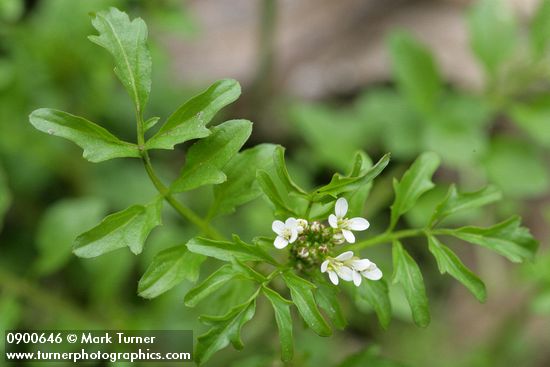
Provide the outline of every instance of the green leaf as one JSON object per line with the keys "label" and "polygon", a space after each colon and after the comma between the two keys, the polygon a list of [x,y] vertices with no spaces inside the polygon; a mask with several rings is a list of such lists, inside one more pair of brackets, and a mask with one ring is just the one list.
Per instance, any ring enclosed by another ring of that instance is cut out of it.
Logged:
{"label": "green leaf", "polygon": [[298,276],[291,272],[287,272],[282,275],[284,280],[290,290],[292,299],[302,317],[309,327],[316,333],[321,336],[330,336],[333,332],[321,314],[318,308],[312,292],[315,287],[313,284]]}
{"label": "green leaf", "polygon": [[50,206],[41,218],[38,228],[36,238],[36,243],[39,254],[35,267],[39,274],[43,275],[51,273],[59,269],[71,258],[74,239],[81,233],[93,227],[105,215],[106,209],[106,203],[102,200],[95,198],[79,198],[77,199],[67,199],[59,201]]}
{"label": "green leaf", "polygon": [[296,215],[295,210],[291,206],[286,197],[284,198],[278,189],[275,183],[267,171],[262,170],[257,171],[257,180],[263,192],[269,200],[275,207],[276,214],[283,216],[287,216]]}
{"label": "green leaf", "polygon": [[421,139],[422,151],[428,150],[436,152],[447,166],[461,170],[478,164],[479,160],[485,155],[489,144],[488,124],[495,119],[486,97],[456,93],[446,93],[438,107],[436,112],[424,120],[425,130]]}
{"label": "green leaf", "polygon": [[8,186],[7,181],[5,177],[4,172],[0,166],[0,233],[3,225],[3,220],[6,213],[10,205],[12,200],[10,192]]}
{"label": "green leaf", "polygon": [[394,241],[392,249],[394,270],[393,281],[395,283],[399,282],[402,286],[411,309],[414,322],[421,327],[426,327],[430,322],[430,314],[428,300],[426,294],[423,278],[420,270],[414,259],[408,254],[399,241]]}
{"label": "green leaf", "polygon": [[[421,118],[418,112],[411,104],[404,94],[392,88],[385,87],[383,88],[371,88],[358,100],[359,114],[362,124],[372,126],[369,134],[370,145],[379,145],[391,152],[393,157],[403,161],[415,158],[420,152],[425,151],[425,131],[428,125],[425,118]],[[363,134],[360,139],[364,140],[368,138]]]}
{"label": "green leaf", "polygon": [[361,284],[361,286],[356,288],[356,302],[366,301],[371,305],[375,312],[382,327],[386,330],[391,321],[392,313],[392,309],[388,291],[388,286],[384,279],[381,279],[377,281],[372,281],[364,280]]}
{"label": "green leaf", "polygon": [[210,240],[205,238],[197,237],[190,240],[187,244],[188,249],[193,252],[225,261],[231,261],[234,259],[241,261],[256,261],[267,262],[272,264],[276,264],[275,260],[261,248],[259,246],[247,244],[241,240],[235,235],[233,238],[234,242]]}
{"label": "green leaf", "polygon": [[219,184],[225,182],[227,178],[222,169],[240,149],[244,144],[250,135],[252,128],[252,122],[245,120],[232,120],[212,128],[212,134],[206,138],[198,141],[189,149],[184,167],[178,179],[176,179],[171,188],[173,192],[179,192],[188,191],[201,186],[211,184]]}
{"label": "green leaf", "polygon": [[403,176],[400,182],[394,179],[394,184],[395,198],[391,208],[391,215],[390,228],[394,227],[400,216],[410,210],[421,195],[434,187],[431,177],[437,168],[440,162],[439,158],[435,153],[427,152],[419,156],[416,160]]}
{"label": "green leaf", "polygon": [[294,352],[293,335],[293,326],[290,308],[291,302],[282,297],[280,294],[267,287],[262,287],[262,291],[273,307],[274,313],[279,332],[279,336],[281,347],[281,357],[282,361],[288,362],[292,360]]}
{"label": "green leaf", "polygon": [[471,243],[489,248],[506,257],[513,262],[521,262],[525,260],[532,260],[538,248],[538,242],[532,236],[527,228],[520,226],[521,222],[520,218],[516,216],[488,228],[482,228],[470,226],[447,230],[439,230],[443,234],[450,235]]}
{"label": "green leaf", "polygon": [[293,193],[304,196],[308,196],[308,193],[296,184],[291,178],[289,174],[286,166],[284,154],[285,154],[285,148],[281,146],[276,146],[273,156],[274,160],[274,166],[278,176],[280,180],[283,184],[289,193]]}
{"label": "green leaf", "polygon": [[240,86],[236,80],[227,79],[216,82],[205,91],[199,95],[186,102],[181,106],[170,116],[157,133],[146,142],[146,149],[173,149],[175,145],[194,139],[203,138],[210,135],[210,131],[206,127],[218,111],[238,98],[241,92]]}
{"label": "green leaf", "polygon": [[160,119],[160,117],[152,117],[145,121],[144,124],[144,131],[147,131],[156,125]]}
{"label": "green leaf", "polygon": [[141,157],[137,145],[122,141],[102,127],[81,117],[76,116],[62,111],[52,109],[42,108],[32,112],[29,117],[31,124],[37,129],[43,132],[70,140],[79,146],[83,149],[83,157],[92,162],[99,162],[115,158],[126,157]]}
{"label": "green leaf", "polygon": [[338,288],[332,286],[327,284],[317,284],[317,288],[315,294],[315,298],[320,308],[324,310],[326,314],[332,322],[335,327],[342,330],[346,327],[347,323],[339,302],[338,296],[339,292]]}
{"label": "green leaf", "polygon": [[543,152],[530,142],[510,137],[501,136],[493,139],[490,150],[485,158],[484,163],[488,175],[489,181],[493,183],[501,189],[506,197],[524,198],[535,197],[546,193],[550,184],[550,176],[548,172],[548,165],[544,158]]}
{"label": "green leaf", "polygon": [[141,18],[137,18],[131,21],[126,13],[122,12],[115,8],[110,8],[109,11],[99,12],[92,19],[93,26],[99,32],[99,36],[88,36],[91,41],[104,48],[112,54],[115,60],[115,72],[118,77],[132,99],[140,116],[142,115],[151,90],[151,78],[152,60],[146,45],[147,39],[147,26]]}
{"label": "green leaf", "polygon": [[548,48],[550,40],[550,1],[546,0],[542,0],[539,4],[538,8],[533,18],[530,29],[530,37],[532,50],[535,56],[540,57],[544,55]]}
{"label": "green leaf", "polygon": [[391,156],[389,153],[384,155],[373,167],[370,167],[370,159],[362,152],[358,152],[355,157],[353,168],[348,176],[343,176],[339,174],[333,175],[330,183],[320,188],[315,191],[314,200],[318,201],[328,196],[331,200],[338,197],[344,193],[355,191],[369,183],[381,173],[388,164]]}
{"label": "green leaf", "polygon": [[512,55],[516,45],[517,35],[516,23],[511,11],[502,0],[480,0],[474,4],[468,16],[468,22],[470,37],[470,44],[475,54],[489,74],[495,74],[499,66]]}
{"label": "green leaf", "polygon": [[241,274],[247,279],[254,281],[260,284],[264,283],[267,279],[264,275],[255,270],[251,267],[244,263],[236,259],[233,259],[233,269],[237,272]]}
{"label": "green leaf", "polygon": [[195,352],[195,359],[198,365],[200,365],[205,362],[216,352],[226,347],[231,343],[236,349],[240,350],[244,346],[240,336],[241,330],[244,324],[252,319],[255,313],[255,297],[250,301],[248,301],[231,309],[227,314],[220,316],[201,316],[201,320],[213,326],[208,332],[198,337],[198,343]]}
{"label": "green leaf", "polygon": [[195,307],[197,304],[223,286],[232,279],[239,275],[233,268],[231,265],[228,264],[221,267],[213,273],[201,283],[188,291],[184,299],[185,305],[188,307]]}
{"label": "green leaf", "polygon": [[433,57],[428,49],[415,40],[405,32],[397,32],[390,35],[389,44],[391,53],[393,69],[399,86],[411,102],[421,113],[428,114],[432,112],[438,100],[442,93],[442,82]]}
{"label": "green leaf", "polygon": [[314,164],[340,169],[345,169],[349,165],[350,157],[358,150],[365,146],[365,140],[369,135],[370,125],[360,118],[355,111],[348,109],[338,109],[319,104],[299,104],[291,107],[290,116],[297,129],[301,132],[300,136],[310,146],[308,158]]}
{"label": "green leaf", "polygon": [[500,190],[493,186],[488,186],[476,192],[462,193],[458,193],[454,184],[450,186],[450,187],[445,199],[437,205],[430,220],[430,226],[431,226],[445,218],[458,212],[478,208],[500,200],[502,196]]}
{"label": "green leaf", "polygon": [[134,205],[122,211],[109,215],[97,226],[77,237],[74,244],[73,251],[77,256],[85,258],[95,257],[114,250],[125,247],[129,247],[133,254],[137,254],[141,253],[145,241],[152,230],[157,226],[161,224],[161,211],[163,199],[160,197],[148,205]]}
{"label": "green leaf", "polygon": [[428,239],[429,249],[435,258],[437,262],[441,274],[447,273],[459,281],[481,302],[485,302],[487,297],[486,290],[484,283],[462,263],[456,254],[450,249],[444,245],[434,236],[429,236]]}
{"label": "green leaf", "polygon": [[186,279],[194,283],[198,278],[201,264],[206,258],[203,256],[190,252],[184,244],[166,249],[158,253],[154,258],[144,274],[139,281],[138,286],[138,292],[141,297],[148,298],[154,298],[171,289]]}
{"label": "green leaf", "polygon": [[[539,143],[542,147],[550,148],[550,99],[548,96],[544,96],[528,103],[516,103],[511,106],[508,112],[510,113],[512,120],[526,132],[535,141]],[[550,4],[550,0],[546,3]]]}
{"label": "green leaf", "polygon": [[261,144],[253,148],[247,149],[239,153],[223,168],[227,176],[227,181],[221,184],[214,186],[214,202],[210,212],[212,217],[216,214],[226,214],[234,212],[235,208],[248,202],[260,196],[262,191],[256,179],[258,170],[269,170],[273,165],[273,154],[275,149],[275,145],[269,144]]}

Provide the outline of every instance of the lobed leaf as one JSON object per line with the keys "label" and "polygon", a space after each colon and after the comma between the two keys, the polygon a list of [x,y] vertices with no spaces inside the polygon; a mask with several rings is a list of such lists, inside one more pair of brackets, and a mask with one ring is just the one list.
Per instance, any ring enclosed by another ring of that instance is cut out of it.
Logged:
{"label": "lobed leaf", "polygon": [[274,313],[279,332],[279,336],[281,347],[281,357],[282,361],[287,362],[291,361],[294,353],[293,332],[293,326],[290,308],[292,302],[284,298],[278,293],[267,287],[262,287],[262,291],[273,307]]}
{"label": "lobed leaf", "polygon": [[482,228],[471,226],[462,227],[457,229],[442,230],[441,233],[450,235],[471,243],[489,248],[506,257],[513,262],[521,262],[525,260],[532,260],[538,248],[538,242],[532,236],[527,228],[520,226],[521,220],[519,217],[515,216],[493,226],[486,228]]}
{"label": "lobed leaf", "polygon": [[77,256],[85,258],[95,257],[120,248],[127,247],[135,254],[141,253],[145,240],[153,229],[161,223],[162,196],[153,202],[147,205],[134,205],[122,211],[109,215],[97,226],[77,237],[73,247],[73,251]]}
{"label": "lobed leaf", "polygon": [[238,273],[242,275],[247,279],[254,281],[261,284],[268,280],[265,276],[246,264],[236,259],[233,259],[233,269]]}
{"label": "lobed leaf", "polygon": [[180,175],[171,186],[171,191],[178,192],[188,191],[201,186],[211,184],[219,184],[226,181],[227,177],[222,169],[240,149],[244,144],[250,135],[252,128],[252,122],[245,120],[232,120],[217,126],[212,129],[212,134],[206,138],[200,140],[194,144],[188,151],[185,165]]}
{"label": "lobed leaf", "polygon": [[502,193],[495,186],[488,186],[476,192],[462,193],[458,193],[454,184],[450,186],[450,187],[447,195],[443,201],[438,204],[430,220],[430,226],[431,226],[445,218],[458,212],[478,208],[492,203],[501,199]]}
{"label": "lobed leaf", "polygon": [[330,336],[333,332],[321,314],[318,308],[312,291],[315,287],[313,284],[291,272],[287,272],[282,275],[284,280],[290,290],[292,299],[302,317],[309,327],[316,333],[321,336]]}
{"label": "lobed leaf", "polygon": [[484,283],[462,263],[456,254],[450,249],[444,245],[434,236],[428,236],[429,249],[435,258],[437,262],[441,274],[447,273],[459,281],[481,302],[485,302],[487,297],[486,290]]}
{"label": "lobed leaf", "polygon": [[83,149],[83,157],[92,162],[99,162],[115,158],[128,157],[140,157],[140,153],[136,145],[122,141],[102,127],[81,117],[77,116],[61,111],[52,109],[42,108],[32,112],[29,117],[31,124],[37,129],[43,132],[70,140],[79,146]]}
{"label": "lobed leaf", "polygon": [[384,279],[381,279],[377,281],[363,281],[360,287],[357,287],[355,295],[357,300],[361,301],[365,301],[371,305],[374,310],[381,325],[385,330],[388,327],[392,316],[392,309],[388,290],[388,286]]}
{"label": "lobed leaf", "polygon": [[346,327],[347,323],[339,302],[338,295],[338,288],[331,286],[327,284],[317,284],[317,288],[315,294],[315,298],[320,308],[325,311],[326,314],[332,322],[335,327],[342,330]]}
{"label": "lobed leaf", "polygon": [[394,273],[393,276],[393,283],[399,282],[402,286],[411,309],[413,319],[416,324],[421,327],[426,327],[430,322],[430,314],[428,300],[426,294],[424,282],[420,269],[415,261],[403,247],[399,241],[394,241],[392,249]]}
{"label": "lobed leaf", "polygon": [[201,283],[188,291],[184,299],[185,305],[188,307],[195,307],[197,304],[223,286],[228,282],[238,276],[238,274],[230,264],[226,264],[213,273]]}
{"label": "lobed leaf", "polygon": [[431,179],[440,162],[439,158],[435,153],[427,152],[419,156],[411,166],[405,173],[400,181],[394,180],[393,184],[395,193],[395,198],[391,208],[391,213],[390,228],[394,227],[398,221],[399,217],[411,209],[422,194],[432,189],[434,185]]}
{"label": "lobed leaf", "polygon": [[184,244],[166,249],[156,254],[146,271],[139,281],[138,286],[138,292],[141,297],[148,298],[154,298],[171,289],[186,279],[194,283],[198,278],[201,265],[206,258],[204,256],[190,252]]}
{"label": "lobed leaf", "polygon": [[193,252],[225,261],[231,261],[234,259],[241,261],[256,261],[267,262],[272,264],[276,264],[275,260],[261,248],[259,246],[247,244],[241,240],[235,235],[233,238],[234,242],[224,241],[219,241],[198,237],[191,239],[187,244],[188,249]]}
{"label": "lobed leaf", "polygon": [[200,365],[207,361],[214,353],[226,347],[231,343],[236,349],[240,350],[244,346],[240,336],[241,330],[244,324],[252,319],[255,313],[256,302],[254,296],[253,299],[231,309],[227,314],[220,316],[200,316],[202,321],[212,326],[208,332],[198,337],[198,342],[195,352],[195,359],[198,365]]}
{"label": "lobed leaf", "polygon": [[260,196],[262,191],[256,179],[258,170],[269,170],[273,165],[273,154],[275,150],[275,145],[269,144],[260,144],[253,148],[247,149],[237,154],[223,169],[227,177],[227,181],[214,187],[214,202],[210,211],[212,217],[217,214],[228,214],[234,212],[235,208],[248,202]]}
{"label": "lobed leaf", "polygon": [[370,160],[364,152],[358,152],[355,157],[353,168],[348,176],[343,176],[339,174],[335,174],[332,178],[330,183],[316,190],[313,198],[315,201],[319,201],[328,196],[330,201],[331,200],[338,197],[344,193],[355,191],[368,184],[381,173],[388,164],[391,156],[389,153],[383,156],[374,166],[370,167]]}
{"label": "lobed leaf", "polygon": [[289,193],[294,193],[303,196],[307,196],[308,194],[305,190],[298,186],[291,178],[288,172],[286,165],[284,156],[285,148],[281,146],[276,146],[274,153],[273,152],[274,166],[275,170],[279,178]]}
{"label": "lobed leaf", "polygon": [[263,192],[272,204],[274,205],[276,213],[280,214],[282,216],[291,216],[296,214],[290,203],[282,196],[275,183],[271,177],[267,172],[263,170],[259,170],[256,177],[259,184]]}
{"label": "lobed leaf", "polygon": [[224,107],[233,102],[239,97],[241,90],[239,83],[236,80],[226,79],[215,82],[207,90],[187,101],[174,112],[167,120],[155,135],[152,136],[146,143],[146,149],[173,149],[175,145],[194,139],[203,138],[210,135],[210,130],[205,127],[220,110]]}
{"label": "lobed leaf", "polygon": [[137,18],[131,21],[126,13],[112,7],[107,11],[99,12],[95,14],[92,20],[93,27],[99,32],[99,36],[88,36],[91,41],[108,50],[113,56],[115,60],[115,72],[132,99],[140,116],[141,116],[148,100],[151,88],[151,76],[152,64],[151,57],[146,44],[147,40],[147,26],[141,18]]}

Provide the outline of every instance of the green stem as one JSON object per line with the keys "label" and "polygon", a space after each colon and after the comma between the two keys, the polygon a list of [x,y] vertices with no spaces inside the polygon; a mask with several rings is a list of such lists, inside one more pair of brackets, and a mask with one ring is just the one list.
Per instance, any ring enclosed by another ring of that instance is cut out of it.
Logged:
{"label": "green stem", "polygon": [[374,237],[345,247],[345,250],[358,251],[378,244],[391,242],[398,239],[410,237],[415,237],[425,235],[425,229],[409,229],[393,232],[385,232],[379,235]]}
{"label": "green stem", "polygon": [[155,187],[164,198],[179,214],[197,227],[205,234],[211,238],[219,240],[224,239],[224,236],[199,216],[192,210],[184,205],[173,197],[169,190],[162,182],[156,174],[152,166],[147,152],[143,150],[142,155],[143,161],[148,175]]}
{"label": "green stem", "polygon": [[204,234],[213,239],[219,240],[224,239],[224,236],[211,226],[209,222],[204,220],[192,210],[174,198],[168,187],[164,185],[154,170],[148,152],[145,148],[144,135],[144,127],[143,120],[138,111],[136,111],[137,127],[137,135],[138,145],[143,163],[148,176],[157,190],[170,205],[183,217],[200,229]]}

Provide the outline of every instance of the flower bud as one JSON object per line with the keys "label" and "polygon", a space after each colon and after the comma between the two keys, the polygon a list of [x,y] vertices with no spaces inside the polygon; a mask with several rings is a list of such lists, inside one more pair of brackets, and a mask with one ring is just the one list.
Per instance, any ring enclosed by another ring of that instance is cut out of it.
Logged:
{"label": "flower bud", "polygon": [[343,244],[345,241],[345,239],[342,233],[334,233],[332,237],[332,242],[337,245]]}
{"label": "flower bud", "polygon": [[314,221],[313,223],[312,221],[310,228],[311,232],[320,232],[322,229],[322,224],[320,222],[316,221]]}
{"label": "flower bud", "polygon": [[297,255],[302,258],[307,258],[309,254],[309,252],[307,248],[305,247],[303,247],[298,250],[298,254]]}
{"label": "flower bud", "polygon": [[298,233],[302,233],[303,232],[308,228],[308,224],[307,220],[299,218],[298,220],[297,218]]}

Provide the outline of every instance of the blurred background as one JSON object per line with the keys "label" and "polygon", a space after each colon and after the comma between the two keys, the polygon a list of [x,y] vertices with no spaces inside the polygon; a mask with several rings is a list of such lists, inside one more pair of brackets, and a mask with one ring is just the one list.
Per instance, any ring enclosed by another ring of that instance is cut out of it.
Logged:
{"label": "blurred background", "polygon": [[[146,200],[156,193],[138,161],[120,159],[94,165],[82,159],[79,147],[33,130],[27,115],[39,106],[62,109],[97,122],[124,139],[134,140],[135,130],[131,103],[113,75],[110,56],[85,38],[93,32],[88,13],[115,6],[148,22],[154,79],[147,115],[165,118],[184,101],[219,78],[236,78],[243,86],[243,96],[217,119],[248,118],[255,123],[249,146],[268,141],[286,146],[291,175],[308,188],[327,181],[334,171],[346,171],[356,150],[364,149],[374,161],[387,151],[392,153],[392,163],[374,186],[364,211],[373,232],[383,231],[392,197],[391,179],[400,176],[418,154],[429,149],[441,155],[443,165],[436,175],[437,188],[421,198],[419,205],[407,215],[403,226],[421,226],[453,181],[463,190],[475,190],[490,182],[501,188],[505,198],[497,205],[455,219],[454,224],[489,225],[517,212],[542,244],[535,263],[515,265],[492,253],[461,243],[448,243],[487,284],[488,303],[480,305],[460,284],[439,273],[423,242],[411,240],[411,252],[422,268],[433,315],[432,325],[423,330],[412,325],[406,300],[399,289],[391,291],[394,319],[387,330],[382,330],[369,306],[346,299],[344,305],[350,325],[330,338],[321,338],[297,324],[295,366],[414,366],[433,367],[550,366],[550,59],[550,2],[535,0],[341,0],[205,0],[187,1],[165,0],[0,0],[0,329],[193,329],[198,336],[205,329],[197,321],[198,314],[219,312],[216,300],[193,310],[183,306],[183,296],[192,284],[186,283],[149,302],[136,296],[137,282],[156,253],[163,248],[184,243],[197,232],[166,209],[163,227],[154,231],[142,254],[136,257],[124,249],[87,261],[71,255],[72,239],[99,222],[106,214]],[[229,348],[215,355],[208,366],[279,366],[278,341],[269,309],[261,302],[255,320],[245,327],[245,349],[240,353]],[[271,209],[261,198],[243,207],[236,215],[214,221],[224,233],[237,233],[245,239],[270,233]],[[175,177],[183,160],[183,147],[173,152],[154,152],[153,159],[166,179]],[[392,274],[389,246],[380,246],[367,253],[388,274]],[[205,214],[212,194],[206,189],[183,199],[198,212]],[[203,278],[217,265],[206,262],[200,274]],[[231,301],[231,286],[219,297]]]}

